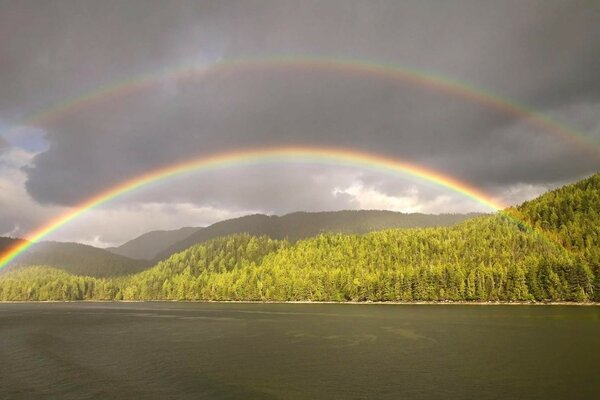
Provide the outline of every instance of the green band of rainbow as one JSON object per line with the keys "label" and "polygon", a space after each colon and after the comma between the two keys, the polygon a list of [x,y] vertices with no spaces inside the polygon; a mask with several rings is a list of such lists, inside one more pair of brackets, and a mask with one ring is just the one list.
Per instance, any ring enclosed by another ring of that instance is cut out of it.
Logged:
{"label": "green band of rainbow", "polygon": [[262,164],[272,162],[280,162],[299,161],[354,166],[397,174],[403,174],[422,179],[470,198],[492,210],[502,210],[504,206],[473,186],[441,173],[412,163],[389,158],[378,155],[346,149],[316,147],[281,147],[265,149],[253,149],[221,153],[175,164],[154,170],[128,180],[99,193],[73,208],[73,209],[31,232],[27,237],[28,241],[20,243],[0,256],[0,270],[38,241],[97,206],[104,204],[124,194],[141,188],[152,183],[165,180],[191,171],[207,171],[213,169],[250,164]]}
{"label": "green band of rainbow", "polygon": [[249,72],[253,70],[275,69],[309,71],[313,70],[373,77],[386,80],[404,82],[420,86],[435,91],[460,97],[507,115],[521,119],[530,124],[541,128],[542,132],[549,133],[595,158],[600,156],[600,143],[585,134],[552,119],[522,104],[493,94],[475,86],[437,74],[399,66],[352,59],[346,59],[302,56],[286,57],[273,57],[238,59],[222,61],[203,67],[184,65],[179,65],[159,73],[142,75],[102,87],[87,94],[70,99],[46,110],[26,117],[21,125],[50,123],[100,103],[143,90],[159,87],[168,79],[191,80],[202,78],[215,74],[231,71]]}

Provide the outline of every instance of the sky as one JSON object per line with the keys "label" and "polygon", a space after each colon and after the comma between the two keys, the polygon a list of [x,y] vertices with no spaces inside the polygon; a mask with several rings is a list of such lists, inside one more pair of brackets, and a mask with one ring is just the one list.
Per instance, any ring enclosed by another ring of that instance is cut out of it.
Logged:
{"label": "sky", "polygon": [[[600,3],[593,1],[433,1],[282,1],[180,1],[0,0],[0,236],[27,237],[27,233],[95,194],[136,175],[181,161],[239,149],[284,146],[345,147],[421,165],[468,183],[506,205],[516,204],[600,170]],[[355,166],[282,163],[275,165],[238,166],[216,171],[195,173],[159,183],[111,201],[54,232],[47,238],[106,246],[118,244],[150,230],[209,225],[220,220],[253,213],[280,214],[303,210],[380,209],[430,213],[491,211],[474,200],[411,176],[385,174]],[[278,57],[352,60],[413,70],[431,76],[441,76],[526,107],[569,128],[588,148],[578,147],[576,139],[561,137],[525,117],[503,112],[473,99],[406,80],[321,68],[218,68],[239,59],[261,60]],[[136,90],[126,90],[77,106],[75,99],[146,76],[153,76],[153,83]],[[173,71],[199,71],[189,80]]]}

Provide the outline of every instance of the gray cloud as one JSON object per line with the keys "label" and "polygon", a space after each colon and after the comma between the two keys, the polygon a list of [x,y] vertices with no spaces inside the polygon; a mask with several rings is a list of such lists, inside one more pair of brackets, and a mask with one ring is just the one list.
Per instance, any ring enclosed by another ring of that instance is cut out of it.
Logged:
{"label": "gray cloud", "polygon": [[[590,1],[458,1],[454,2],[244,1],[199,2],[195,1],[103,1],[1,2],[0,35],[12,39],[0,42],[0,88],[0,118],[4,125],[37,125],[22,119],[79,95],[119,81],[185,64],[198,65],[224,60],[275,55],[310,55],[334,58],[353,58],[400,65],[447,76],[528,105],[600,142],[600,6]],[[27,191],[36,202],[49,205],[69,206],[128,177],[184,159],[240,148],[285,145],[339,146],[359,149],[418,163],[479,185],[500,198],[515,201],[545,188],[592,173],[600,167],[600,159],[533,125],[463,97],[406,82],[317,69],[266,69],[227,70],[186,80],[163,79],[158,85],[98,102],[39,125],[49,146],[24,167]],[[442,191],[421,183],[350,168],[280,165],[235,169],[190,177],[133,194],[116,203],[114,207],[147,202],[182,202],[221,209],[278,212],[361,207],[356,191],[384,203],[387,195],[405,199],[408,188],[417,187],[417,199],[443,213]]]}

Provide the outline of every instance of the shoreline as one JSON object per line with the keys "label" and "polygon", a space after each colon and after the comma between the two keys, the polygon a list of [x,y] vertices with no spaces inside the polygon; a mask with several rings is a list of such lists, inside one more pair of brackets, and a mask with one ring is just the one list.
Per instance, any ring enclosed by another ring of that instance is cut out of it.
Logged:
{"label": "shoreline", "polygon": [[240,300],[157,300],[61,300],[31,301],[0,301],[0,304],[37,304],[60,303],[108,303],[112,304],[131,303],[175,303],[222,304],[327,304],[350,305],[450,305],[495,306],[600,306],[600,302],[582,302],[552,301],[545,302],[529,301],[514,301],[510,302],[502,301],[490,301],[486,302],[476,301],[412,301],[408,302],[396,301],[312,301],[305,300],[293,301],[262,301]]}

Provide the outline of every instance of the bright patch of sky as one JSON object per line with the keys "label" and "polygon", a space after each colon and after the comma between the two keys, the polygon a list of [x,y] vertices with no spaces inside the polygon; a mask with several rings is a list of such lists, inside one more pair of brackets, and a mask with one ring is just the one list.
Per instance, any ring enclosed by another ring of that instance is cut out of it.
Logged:
{"label": "bright patch of sky", "polygon": [[18,126],[10,128],[5,128],[0,125],[0,128],[3,132],[2,137],[4,140],[10,147],[17,148],[34,153],[39,153],[45,151],[50,147],[46,137],[45,131],[39,128],[24,126]]}

